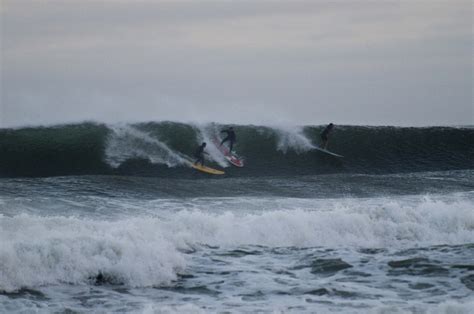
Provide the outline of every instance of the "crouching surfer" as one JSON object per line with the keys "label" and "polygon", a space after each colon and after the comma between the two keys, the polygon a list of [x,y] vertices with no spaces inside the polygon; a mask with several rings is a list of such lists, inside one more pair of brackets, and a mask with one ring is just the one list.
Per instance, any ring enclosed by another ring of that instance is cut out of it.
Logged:
{"label": "crouching surfer", "polygon": [[196,162],[195,160],[194,165],[196,165],[199,163],[202,165],[200,166],[204,166],[204,154],[209,154],[203,150],[205,149],[205,148],[207,144],[205,143],[207,142],[203,142],[197,149],[194,155],[194,157],[196,158]]}

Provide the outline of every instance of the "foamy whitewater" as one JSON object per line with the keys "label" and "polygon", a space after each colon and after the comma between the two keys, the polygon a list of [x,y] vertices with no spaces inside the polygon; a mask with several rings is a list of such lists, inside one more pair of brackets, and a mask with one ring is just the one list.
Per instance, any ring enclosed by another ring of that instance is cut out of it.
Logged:
{"label": "foamy whitewater", "polygon": [[89,123],[38,128],[0,130],[0,147],[4,153],[0,157],[0,313],[216,313],[473,313],[474,301],[474,132],[472,128],[382,128],[340,126],[334,133],[330,149],[345,156],[342,161],[315,151],[321,126],[299,128],[281,127],[235,126],[238,138],[235,149],[245,157],[246,168],[231,168],[212,144],[208,148],[208,165],[226,170],[225,177],[211,177],[189,168],[189,161],[196,146],[202,141],[208,142],[224,125],[188,125],[167,122],[109,126]]}

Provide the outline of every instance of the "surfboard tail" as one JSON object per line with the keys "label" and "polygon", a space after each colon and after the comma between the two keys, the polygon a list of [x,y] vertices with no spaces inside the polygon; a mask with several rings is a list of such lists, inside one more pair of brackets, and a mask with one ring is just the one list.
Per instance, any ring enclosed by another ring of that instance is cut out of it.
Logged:
{"label": "surfboard tail", "polygon": [[219,170],[209,167],[193,163],[191,166],[193,168],[202,172],[214,175],[222,175],[226,172]]}

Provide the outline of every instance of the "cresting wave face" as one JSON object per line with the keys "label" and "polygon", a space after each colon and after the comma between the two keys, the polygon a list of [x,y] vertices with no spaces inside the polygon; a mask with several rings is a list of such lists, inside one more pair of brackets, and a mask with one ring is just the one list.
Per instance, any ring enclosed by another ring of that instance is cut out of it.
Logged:
{"label": "cresting wave face", "polygon": [[[309,126],[297,128],[235,125],[238,140],[234,148],[247,160],[246,167],[239,169],[228,168],[228,176],[291,175],[329,173],[391,173],[442,170],[474,169],[474,129],[441,127],[417,128],[343,126],[335,127],[328,149],[347,157],[340,160],[311,149],[320,142],[319,135],[324,126]],[[187,158],[191,157],[199,142],[207,141],[224,126],[215,124],[195,125],[170,122],[152,122],[129,125],[109,125],[90,123],[0,130],[0,177],[34,176],[49,176],[83,174],[109,174],[189,177],[192,172],[185,168]],[[214,147],[209,144],[210,162],[222,167],[228,166]]]}

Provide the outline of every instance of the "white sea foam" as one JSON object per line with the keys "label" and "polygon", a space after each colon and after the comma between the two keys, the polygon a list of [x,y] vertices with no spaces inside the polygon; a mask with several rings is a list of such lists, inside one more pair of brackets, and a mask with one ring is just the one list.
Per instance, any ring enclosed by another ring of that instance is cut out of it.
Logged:
{"label": "white sea foam", "polygon": [[187,158],[178,152],[175,152],[164,143],[144,132],[130,125],[122,124],[109,127],[112,132],[109,136],[106,148],[106,160],[111,166],[116,167],[128,159],[140,157],[150,160],[152,163],[165,164],[170,167],[189,163]]}
{"label": "white sea foam", "polygon": [[212,140],[215,135],[220,133],[214,124],[202,125],[200,124],[196,126],[198,130],[198,145],[205,141],[207,144],[206,148],[206,152],[209,153],[209,157],[218,164],[222,167],[228,167],[229,165],[223,155],[216,146]]}
{"label": "white sea foam", "polygon": [[302,127],[290,126],[281,126],[273,128],[277,135],[278,139],[277,145],[277,149],[285,153],[290,149],[291,149],[299,153],[306,152],[315,148],[310,139],[309,139],[304,135]]}
{"label": "white sea foam", "polygon": [[209,312],[198,306],[191,304],[180,305],[172,306],[163,306],[160,304],[147,304],[140,313],[145,314],[178,314],[176,313],[185,314],[205,314]]}
{"label": "white sea foam", "polygon": [[262,211],[206,211],[201,209],[160,212],[160,216],[127,218],[116,221],[93,221],[86,219],[24,215],[10,217],[0,216],[0,290],[12,291],[20,288],[60,283],[72,283],[79,284],[89,282],[90,278],[102,273],[128,285],[141,287],[165,284],[175,279],[177,272],[185,268],[185,259],[180,250],[204,244],[233,247],[241,245],[260,245],[272,247],[292,246],[297,247],[325,246],[330,247],[380,247],[387,248],[426,246],[430,245],[474,243],[474,214],[472,201],[465,200],[450,203],[438,200],[426,199],[411,206],[394,200],[370,205],[369,203],[339,203],[325,208],[268,210]]}
{"label": "white sea foam", "polygon": [[0,217],[0,243],[0,290],[11,291],[24,287],[31,287],[63,283],[80,284],[88,283],[96,277],[99,273],[131,286],[143,287],[164,284],[176,279],[177,272],[185,267],[184,259],[177,249],[160,231],[160,224],[142,219],[132,219],[114,222],[101,222],[71,218],[55,217],[49,218],[24,215],[13,217]]}
{"label": "white sea foam", "polygon": [[474,214],[472,201],[461,201],[453,203],[446,203],[442,201],[426,199],[422,202],[412,206],[392,200],[384,204],[352,203],[337,203],[324,208],[264,211],[252,214],[240,214],[237,210],[220,213],[210,213],[197,210],[193,211],[181,211],[173,215],[167,223],[170,228],[189,242],[195,242],[216,245],[239,245],[292,246],[302,247],[315,246],[348,246],[381,247],[399,246],[407,244],[412,245],[458,244],[474,242]]}
{"label": "white sea foam", "polygon": [[[426,304],[420,304],[414,303],[410,304],[410,309],[403,308],[399,306],[391,306],[383,305],[377,306],[373,308],[369,311],[365,311],[355,312],[356,313],[361,313],[386,314],[409,314],[416,313],[439,314],[469,314],[473,313],[474,303],[474,297],[469,301],[458,301],[450,300],[437,304],[428,305]],[[344,313],[350,311],[340,311]]]}
{"label": "white sea foam", "polygon": [[472,296],[469,301],[456,301],[452,300],[446,301],[438,305],[434,306],[433,307],[429,312],[429,313],[438,314],[469,314],[474,312],[474,296]]}

